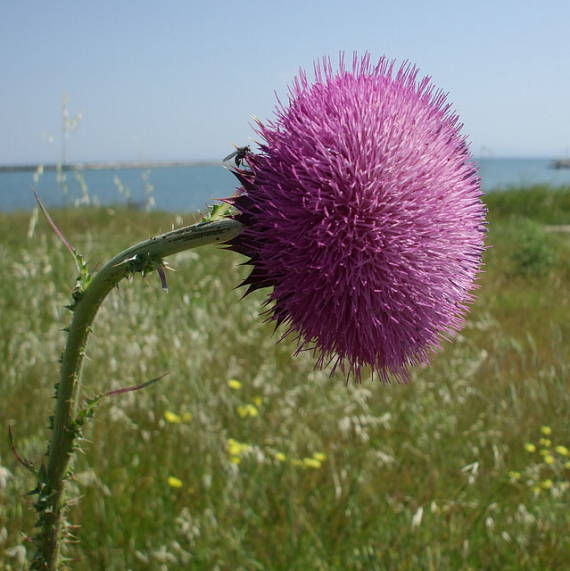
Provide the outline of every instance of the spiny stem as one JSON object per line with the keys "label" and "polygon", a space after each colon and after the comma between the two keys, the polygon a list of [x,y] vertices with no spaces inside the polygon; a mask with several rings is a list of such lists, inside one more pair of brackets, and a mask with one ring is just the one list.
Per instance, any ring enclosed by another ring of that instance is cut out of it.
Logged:
{"label": "spiny stem", "polygon": [[111,259],[93,278],[73,306],[73,318],[69,329],[67,342],[63,355],[57,393],[52,435],[48,450],[47,467],[40,469],[37,489],[38,497],[35,507],[39,514],[38,524],[40,531],[36,538],[37,552],[32,563],[32,570],[53,571],[58,568],[59,548],[64,508],[62,503],[66,471],[73,452],[73,445],[79,429],[74,418],[74,405],[87,338],[97,311],[107,295],[122,279],[136,272],[147,272],[162,266],[164,257],[205,244],[226,242],[239,234],[243,226],[235,220],[225,219],[219,221],[202,223],[178,229],[132,246]]}

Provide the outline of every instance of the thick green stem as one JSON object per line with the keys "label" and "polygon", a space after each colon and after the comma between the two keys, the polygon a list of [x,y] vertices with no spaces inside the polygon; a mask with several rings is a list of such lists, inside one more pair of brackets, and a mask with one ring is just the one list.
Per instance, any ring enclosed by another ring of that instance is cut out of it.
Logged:
{"label": "thick green stem", "polygon": [[225,242],[238,235],[243,226],[235,220],[224,219],[219,221],[198,224],[178,229],[135,245],[122,252],[109,261],[94,277],[74,307],[73,319],[69,329],[68,338],[62,360],[60,377],[57,393],[52,435],[48,450],[47,467],[41,470],[37,489],[39,497],[36,508],[40,515],[38,523],[40,530],[36,539],[37,551],[31,569],[52,571],[58,568],[60,538],[64,507],[62,503],[66,471],[73,452],[74,441],[78,430],[74,422],[74,405],[87,338],[97,311],[108,293],[125,277],[137,271],[143,271],[161,265],[164,258],[173,254],[205,244]]}

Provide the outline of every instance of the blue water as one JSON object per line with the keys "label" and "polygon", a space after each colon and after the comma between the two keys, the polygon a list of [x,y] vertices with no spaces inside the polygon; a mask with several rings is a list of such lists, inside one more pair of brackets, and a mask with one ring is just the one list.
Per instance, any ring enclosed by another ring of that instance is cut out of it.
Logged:
{"label": "blue water", "polygon": [[[129,203],[137,207],[144,208],[150,196],[155,200],[155,208],[170,211],[185,212],[201,210],[215,199],[228,197],[235,191],[237,179],[221,166],[197,166],[195,167],[170,167],[146,169],[87,170],[78,172],[84,181],[90,203],[104,205]],[[65,172],[67,192],[58,181],[56,172],[50,171],[42,173],[35,188],[45,204],[50,207],[78,204],[85,204],[87,200],[80,181],[75,172]],[[10,211],[18,209],[30,209],[34,206],[33,185],[33,172],[0,172],[0,211]],[[122,192],[118,189],[117,178],[120,182]],[[153,188],[152,192],[148,192],[150,184]]]}
{"label": "blue water", "polygon": [[[155,203],[154,208],[176,212],[184,212],[201,210],[215,199],[229,196],[235,191],[237,180],[222,166],[196,166],[192,167],[168,167],[151,169],[90,170],[81,172],[91,203],[108,205],[129,203],[137,207],[153,206],[148,200],[151,195]],[[570,186],[570,169],[553,170],[549,166],[551,161],[544,159],[478,159],[484,191],[504,190],[514,186],[548,183],[554,186]],[[33,174],[29,172],[0,172],[0,211],[29,210],[35,205],[32,190]],[[37,189],[43,201],[50,207],[85,203],[86,195],[82,192],[80,182],[73,172],[67,172],[67,193],[63,192],[54,172],[45,172],[39,179]],[[123,193],[119,192],[115,180],[117,176],[123,186]],[[150,184],[155,189],[148,194]]]}
{"label": "blue water", "polygon": [[486,192],[497,190],[504,190],[512,187],[529,186],[535,184],[549,184],[556,187],[563,186],[570,186],[570,169],[554,169],[550,166],[552,161],[548,159],[490,158],[481,158],[477,160],[483,188]]}

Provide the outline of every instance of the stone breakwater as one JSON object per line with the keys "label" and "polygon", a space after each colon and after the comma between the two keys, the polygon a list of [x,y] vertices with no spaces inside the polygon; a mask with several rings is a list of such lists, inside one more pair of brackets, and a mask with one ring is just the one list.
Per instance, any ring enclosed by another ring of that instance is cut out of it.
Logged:
{"label": "stone breakwater", "polygon": [[551,165],[553,169],[557,169],[570,168],[570,159],[561,159],[559,160],[554,160]]}
{"label": "stone breakwater", "polygon": [[223,164],[221,161],[128,161],[124,162],[97,162],[70,164],[59,165],[59,164],[40,164],[0,165],[0,172],[35,172],[40,166],[45,171],[56,171],[60,170],[67,171],[100,170],[133,169],[152,169],[170,167],[190,167],[215,166]]}

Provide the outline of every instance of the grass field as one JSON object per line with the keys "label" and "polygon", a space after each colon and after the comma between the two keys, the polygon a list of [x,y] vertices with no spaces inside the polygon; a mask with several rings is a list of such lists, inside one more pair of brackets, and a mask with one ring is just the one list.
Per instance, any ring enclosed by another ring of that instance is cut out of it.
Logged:
{"label": "grass field", "polygon": [[[570,224],[570,191],[536,187],[488,195],[490,219],[489,248],[478,295],[465,330],[435,356],[431,367],[416,369],[409,385],[381,385],[364,378],[362,384],[346,386],[343,376],[314,370],[310,353],[292,357],[293,342],[276,343],[279,336],[259,316],[264,292],[241,299],[242,291],[234,289],[245,272],[237,255],[207,247],[173,257],[169,293],[161,292],[156,274],[121,285],[101,309],[89,346],[82,393],[86,397],[169,373],[162,381],[142,391],[104,400],[88,428],[70,488],[71,498],[81,498],[69,513],[80,542],[67,545],[74,570],[274,569],[279,570],[570,569],[570,427],[569,364],[570,314],[570,233],[550,232],[544,225]],[[7,425],[12,424],[20,454],[38,462],[44,452],[54,384],[69,313],[65,309],[75,276],[72,259],[41,218],[30,233],[30,214],[0,214],[2,277],[0,336],[0,570],[21,569],[35,516],[26,493],[34,487],[33,477],[17,464],[8,446]],[[183,222],[176,215],[105,208],[81,208],[52,212],[64,232],[94,269],[124,247]]]}

